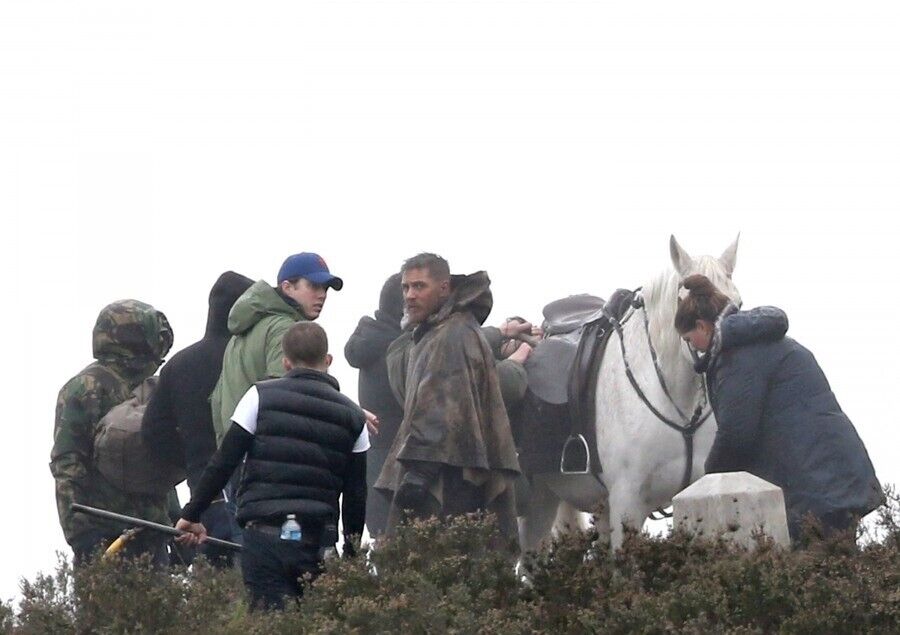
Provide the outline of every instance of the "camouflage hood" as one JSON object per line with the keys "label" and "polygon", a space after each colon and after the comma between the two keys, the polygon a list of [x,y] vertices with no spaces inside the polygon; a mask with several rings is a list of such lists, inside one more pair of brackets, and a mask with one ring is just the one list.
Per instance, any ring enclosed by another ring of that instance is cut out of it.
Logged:
{"label": "camouflage hood", "polygon": [[271,286],[263,280],[256,282],[239,297],[232,308],[228,317],[228,328],[230,333],[234,335],[240,335],[247,332],[263,318],[274,315],[284,315],[292,321],[297,321],[304,317],[299,307],[290,306],[280,294]]}
{"label": "camouflage hood", "polygon": [[150,305],[133,299],[116,301],[102,309],[97,319],[93,332],[93,352],[95,359],[105,364],[113,366],[131,378],[138,377],[142,379],[153,374],[169,351],[173,343],[173,331],[165,315]]}

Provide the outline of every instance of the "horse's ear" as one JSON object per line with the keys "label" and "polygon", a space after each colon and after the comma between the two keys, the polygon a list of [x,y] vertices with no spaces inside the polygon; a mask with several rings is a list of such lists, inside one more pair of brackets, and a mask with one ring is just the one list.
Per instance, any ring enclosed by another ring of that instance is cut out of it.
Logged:
{"label": "horse's ear", "polygon": [[693,264],[693,260],[689,254],[680,246],[674,236],[675,235],[671,235],[670,240],[670,253],[673,265],[676,271],[683,277],[691,273]]}
{"label": "horse's ear", "polygon": [[736,257],[740,234],[739,232],[735,240],[723,253],[719,260],[728,278],[731,278],[736,264]]}

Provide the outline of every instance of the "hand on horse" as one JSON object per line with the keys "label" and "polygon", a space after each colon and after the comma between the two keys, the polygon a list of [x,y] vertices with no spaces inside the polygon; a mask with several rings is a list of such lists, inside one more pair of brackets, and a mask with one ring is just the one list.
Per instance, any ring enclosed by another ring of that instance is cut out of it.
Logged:
{"label": "hand on horse", "polygon": [[[513,317],[507,319],[499,328],[501,334],[505,339],[513,342],[522,341],[534,347],[543,337],[543,329],[519,317]],[[506,352],[505,357],[512,353],[512,347]]]}
{"label": "hand on horse", "polygon": [[504,321],[499,328],[502,336],[509,338],[516,338],[524,334],[531,334],[534,328],[532,324],[522,318],[516,317],[512,317]]}

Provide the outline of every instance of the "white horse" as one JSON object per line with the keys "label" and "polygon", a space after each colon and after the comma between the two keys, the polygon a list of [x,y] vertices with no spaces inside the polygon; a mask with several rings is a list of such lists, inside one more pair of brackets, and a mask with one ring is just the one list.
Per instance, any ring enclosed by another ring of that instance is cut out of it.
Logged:
{"label": "white horse", "polygon": [[[596,393],[596,442],[607,498],[598,497],[593,506],[601,510],[596,520],[601,536],[608,536],[613,549],[621,545],[625,525],[639,529],[652,511],[669,505],[673,496],[684,487],[687,453],[684,435],[663,422],[658,414],[681,426],[688,425],[700,405],[705,419],[692,436],[692,459],[686,481],[692,482],[700,478],[716,432],[716,424],[707,404],[701,376],[695,373],[689,352],[674,327],[680,281],[694,273],[702,273],[735,302],[740,302],[739,294],[731,279],[736,262],[737,240],[718,258],[707,256],[692,258],[673,237],[669,240],[673,268],[664,272],[642,287],[643,306],[624,316],[621,331],[612,334],[606,347],[600,368]],[[550,487],[539,476],[535,481],[529,515],[520,519],[520,536],[523,549],[533,550],[548,536],[555,522],[559,529],[565,523],[574,529],[584,525],[584,518],[575,508],[557,496],[558,487]],[[627,377],[623,348],[635,385]],[[654,367],[650,344],[656,352],[658,369]],[[560,475],[552,475],[558,484]]]}

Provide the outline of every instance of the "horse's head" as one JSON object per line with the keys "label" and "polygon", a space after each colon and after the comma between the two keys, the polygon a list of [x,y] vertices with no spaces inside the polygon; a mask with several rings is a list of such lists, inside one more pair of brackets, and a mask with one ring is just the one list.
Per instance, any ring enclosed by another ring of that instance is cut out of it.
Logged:
{"label": "horse's head", "polygon": [[685,360],[691,360],[690,350],[683,344],[674,327],[674,316],[677,309],[678,293],[681,281],[693,274],[700,273],[707,277],[718,289],[732,300],[735,304],[740,305],[741,301],[739,292],[732,279],[732,275],[736,262],[736,255],[739,237],[718,257],[708,256],[692,257],[681,247],[673,235],[670,239],[670,253],[675,273],[669,279],[669,294],[674,290],[674,296],[667,304],[664,318],[668,323],[663,326],[668,335],[678,337],[678,345]]}
{"label": "horse's head", "polygon": [[681,247],[673,235],[670,238],[670,253],[673,265],[678,276],[678,282],[693,274],[701,274],[707,277],[719,290],[730,298],[736,304],[740,305],[741,301],[739,293],[732,280],[732,276],[736,262],[736,257],[739,235],[731,245],[718,258],[711,256],[692,257]]}
{"label": "horse's head", "polygon": [[651,322],[653,340],[659,343],[659,353],[664,364],[679,364],[689,368],[690,356],[674,326],[674,317],[677,310],[679,286],[682,280],[691,274],[700,273],[708,277],[718,289],[732,299],[735,303],[740,304],[740,295],[732,280],[732,275],[736,262],[738,238],[726,249],[720,257],[708,256],[693,257],[684,250],[673,235],[670,239],[670,251],[673,267],[660,275],[643,288],[645,302]]}

